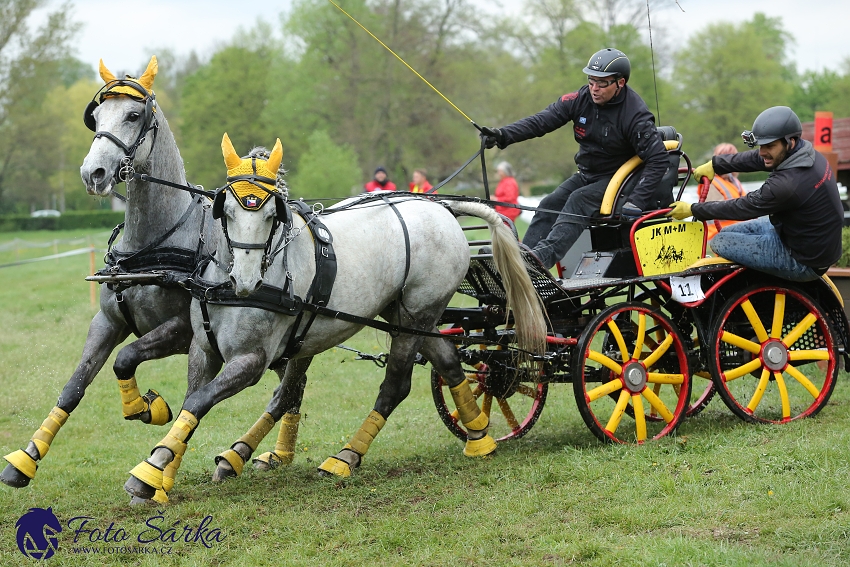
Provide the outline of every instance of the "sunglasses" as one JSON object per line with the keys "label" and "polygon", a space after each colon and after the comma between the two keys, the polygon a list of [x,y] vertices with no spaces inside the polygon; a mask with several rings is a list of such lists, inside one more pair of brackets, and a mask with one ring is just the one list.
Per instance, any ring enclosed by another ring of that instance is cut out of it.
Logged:
{"label": "sunglasses", "polygon": [[606,88],[611,85],[616,83],[619,80],[616,78],[606,81],[604,80],[600,80],[592,77],[588,77],[588,84],[591,86],[595,86],[601,88]]}

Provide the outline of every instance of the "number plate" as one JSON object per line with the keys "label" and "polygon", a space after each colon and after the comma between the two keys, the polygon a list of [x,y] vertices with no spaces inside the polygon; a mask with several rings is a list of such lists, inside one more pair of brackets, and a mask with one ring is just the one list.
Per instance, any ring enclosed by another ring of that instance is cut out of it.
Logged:
{"label": "number plate", "polygon": [[682,303],[689,303],[699,301],[705,298],[704,294],[701,287],[701,275],[693,275],[695,276],[681,277],[670,276],[670,283],[673,300]]}

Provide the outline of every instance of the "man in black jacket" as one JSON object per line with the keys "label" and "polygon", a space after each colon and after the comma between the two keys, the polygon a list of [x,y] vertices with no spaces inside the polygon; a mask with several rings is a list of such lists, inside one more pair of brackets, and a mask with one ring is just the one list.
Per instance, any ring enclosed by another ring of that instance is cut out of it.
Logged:
{"label": "man in black jacket", "polygon": [[742,135],[749,148],[759,144],[759,149],[732,155],[719,155],[694,170],[695,179],[733,172],[770,171],[769,175],[762,187],[738,199],[689,205],[682,202],[673,203],[672,217],[680,219],[693,215],[697,219],[751,220],[724,228],[712,240],[711,247],[716,254],[745,266],[793,281],[807,281],[818,279],[842,254],[841,234],[844,215],[834,174],[825,158],[803,139],[801,121],[789,107],[779,106],[767,109],[756,118],[752,131],[745,131]]}
{"label": "man in black jacket", "polygon": [[565,94],[543,111],[501,128],[482,128],[482,135],[488,148],[497,145],[501,149],[518,142],[542,136],[572,122],[575,137],[580,149],[574,158],[579,170],[540,202],[540,208],[562,212],[560,214],[537,211],[523,239],[547,269],[555,265],[576,241],[587,224],[587,217],[598,212],[608,183],[617,169],[636,154],[647,164],[637,185],[623,208],[637,211],[654,208],[653,191],[668,169],[669,162],[663,142],[655,126],[655,119],[640,96],[626,85],[630,75],[630,61],[621,51],[607,48],[594,54],[583,71],[588,77],[588,84],[574,92]]}

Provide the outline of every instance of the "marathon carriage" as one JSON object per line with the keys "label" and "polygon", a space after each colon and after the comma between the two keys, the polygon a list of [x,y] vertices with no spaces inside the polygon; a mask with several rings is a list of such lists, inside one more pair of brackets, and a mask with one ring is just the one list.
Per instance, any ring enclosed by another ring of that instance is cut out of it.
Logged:
{"label": "marathon carriage", "polygon": [[[459,346],[459,353],[482,410],[491,416],[491,434],[499,440],[523,437],[534,425],[544,408],[550,384],[572,383],[578,408],[587,426],[603,441],[642,443],[668,435],[688,416],[700,412],[717,392],[733,413],[748,422],[782,423],[816,414],[829,400],[839,371],[839,357],[850,366],[847,350],[848,325],[840,295],[828,277],[805,283],[789,282],[707,255],[705,223],[675,221],[664,216],[666,208],[632,219],[618,212],[639,178],[640,159],[635,157],[621,167],[609,184],[599,214],[590,225],[592,245],[569,278],[556,278],[527,257],[530,274],[547,310],[550,326],[546,356],[517,356],[510,320],[505,324],[505,294],[489,254],[474,254],[465,280],[457,291],[478,301],[475,307],[448,307],[440,321],[442,334],[480,340],[480,344]],[[670,127],[660,128],[672,165],[657,191],[659,203],[669,204],[675,184],[680,183],[679,199],[690,177],[690,162],[681,149],[681,137]],[[450,431],[463,441],[467,435],[448,403],[448,389],[440,376],[432,370],[432,392],[439,415]]]}

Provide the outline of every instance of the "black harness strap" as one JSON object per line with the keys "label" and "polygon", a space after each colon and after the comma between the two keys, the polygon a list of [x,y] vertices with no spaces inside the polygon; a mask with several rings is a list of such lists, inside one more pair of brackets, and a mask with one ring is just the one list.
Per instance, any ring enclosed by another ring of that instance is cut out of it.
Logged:
{"label": "black harness strap", "polygon": [[122,291],[116,289],[115,294],[115,298],[120,311],[131,331],[137,338],[141,338],[142,335],[139,330],[135,322],[129,307],[124,300]]}
{"label": "black harness strap", "polygon": [[207,302],[202,299],[199,301],[203,322],[203,327],[209,342],[214,352],[220,360],[224,361],[224,358],[221,353],[219,348],[213,331],[212,330],[207,306]]}
{"label": "black harness strap", "polygon": [[[393,202],[387,198],[386,194],[380,195],[384,201],[393,211],[396,215],[401,225],[403,233],[405,245],[405,270],[402,284],[396,302],[398,323],[401,323],[401,311],[406,283],[407,278],[409,274],[411,260],[410,247],[410,241],[409,232],[403,217]],[[394,334],[390,333],[394,339],[399,334]]]}

